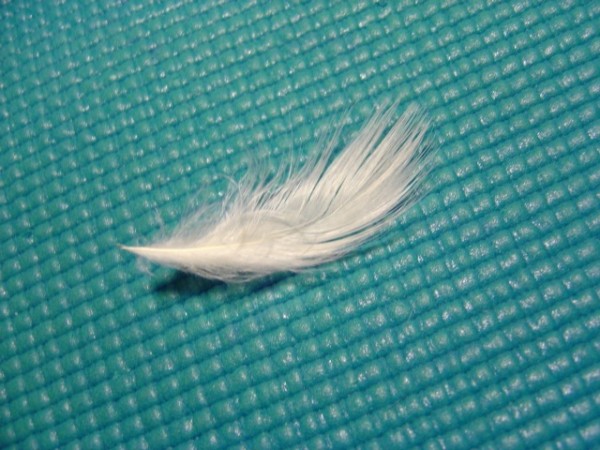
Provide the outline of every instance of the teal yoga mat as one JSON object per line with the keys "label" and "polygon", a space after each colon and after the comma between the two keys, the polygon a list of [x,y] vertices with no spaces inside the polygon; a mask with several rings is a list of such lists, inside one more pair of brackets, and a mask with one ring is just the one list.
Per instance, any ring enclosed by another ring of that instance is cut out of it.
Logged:
{"label": "teal yoga mat", "polygon": [[[590,448],[600,445],[600,121],[600,3],[596,1],[453,1],[179,1],[15,0],[0,5],[0,446],[4,448],[384,448]],[[283,274],[247,284],[219,284],[153,266],[148,271],[116,245],[144,243],[162,229],[171,230],[193,200],[214,201],[227,190],[227,178],[240,178],[251,161],[268,161],[273,169],[308,151],[350,109],[343,140],[347,141],[382,101],[417,102],[428,112],[439,151],[427,186],[431,193],[374,241],[338,261],[301,274]]]}

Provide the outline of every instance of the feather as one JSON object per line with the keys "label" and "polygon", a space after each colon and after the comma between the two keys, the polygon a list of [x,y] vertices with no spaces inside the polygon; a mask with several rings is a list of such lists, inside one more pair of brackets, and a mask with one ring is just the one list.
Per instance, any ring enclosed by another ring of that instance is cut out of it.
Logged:
{"label": "feather", "polygon": [[292,165],[268,181],[266,176],[249,173],[227,194],[220,208],[203,207],[196,210],[181,222],[170,236],[149,246],[121,248],[152,261],[204,277],[229,281],[243,281],[277,272],[296,272],[340,257],[366,241],[412,206],[424,194],[420,186],[431,168],[432,152],[426,137],[428,123],[419,109],[412,105],[391,125],[398,106],[397,102],[390,106],[379,108],[346,147],[337,156],[334,152],[342,129],[338,127],[322,151],[308,158],[307,162],[297,169]]}

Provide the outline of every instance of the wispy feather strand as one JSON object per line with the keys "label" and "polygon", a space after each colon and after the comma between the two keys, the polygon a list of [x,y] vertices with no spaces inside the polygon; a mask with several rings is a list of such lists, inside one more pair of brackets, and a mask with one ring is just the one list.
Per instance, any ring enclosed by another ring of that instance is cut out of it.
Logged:
{"label": "wispy feather strand", "polygon": [[184,219],[169,237],[146,247],[123,247],[124,249],[153,261],[204,277],[229,281],[243,281],[277,272],[298,271],[335,259],[355,248],[377,233],[413,205],[423,194],[421,186],[431,166],[432,153],[426,138],[428,123],[418,108],[412,104],[385,134],[399,105],[395,102],[392,106],[379,108],[347,147],[338,154],[334,154],[341,130],[339,126],[320,153],[313,155],[299,170],[291,170],[268,181],[264,177],[250,173],[228,194],[220,208],[200,208]]}

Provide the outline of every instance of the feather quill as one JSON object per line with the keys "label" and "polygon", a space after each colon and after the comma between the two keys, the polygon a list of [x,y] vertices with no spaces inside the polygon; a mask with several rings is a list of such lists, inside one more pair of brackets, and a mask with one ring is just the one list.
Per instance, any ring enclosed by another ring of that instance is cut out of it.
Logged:
{"label": "feather quill", "polygon": [[203,207],[195,211],[182,221],[170,236],[149,246],[121,248],[152,261],[207,278],[229,281],[243,281],[277,272],[298,271],[338,258],[359,246],[411,207],[423,194],[422,183],[431,168],[432,152],[426,137],[428,122],[418,107],[411,105],[390,128],[398,102],[390,106],[379,108],[340,154],[334,153],[342,129],[338,127],[320,153],[315,154],[298,170],[283,171],[272,179],[250,173],[226,197],[220,208]]}

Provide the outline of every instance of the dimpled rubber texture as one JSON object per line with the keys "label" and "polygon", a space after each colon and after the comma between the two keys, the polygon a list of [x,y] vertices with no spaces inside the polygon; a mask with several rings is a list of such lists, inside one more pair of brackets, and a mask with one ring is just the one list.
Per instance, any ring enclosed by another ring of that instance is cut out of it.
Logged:
{"label": "dimpled rubber texture", "polygon": [[[0,6],[0,255],[0,447],[17,449],[180,448],[588,448],[600,445],[600,115],[600,5],[598,1],[542,0],[320,1],[181,1],[14,0]],[[305,154],[350,107],[346,140],[382,101],[398,99],[419,102],[428,112],[439,151],[428,185],[431,194],[376,240],[343,259],[306,273],[275,276],[247,284],[225,285],[154,267],[149,272],[116,244],[142,244],[163,228],[171,229],[196,195],[214,202],[253,160],[268,161],[274,169],[294,155]]]}

